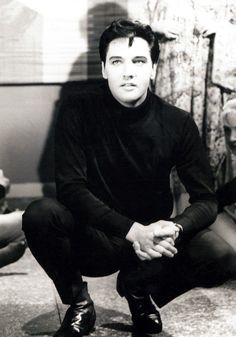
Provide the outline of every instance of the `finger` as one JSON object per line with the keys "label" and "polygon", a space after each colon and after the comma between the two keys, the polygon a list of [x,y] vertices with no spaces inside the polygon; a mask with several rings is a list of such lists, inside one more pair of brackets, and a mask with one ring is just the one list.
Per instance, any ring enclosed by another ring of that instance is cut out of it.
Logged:
{"label": "finger", "polygon": [[[160,245],[156,245],[155,247],[154,245],[155,252],[161,254],[163,256],[170,257],[170,258],[174,257],[174,254],[173,253],[162,246]],[[148,250],[148,254],[150,255],[150,253]]]}
{"label": "finger", "polygon": [[172,253],[172,254],[176,254],[177,252],[177,251],[176,247],[172,245],[168,242],[165,240],[163,240],[159,242],[159,245],[162,246],[166,250]]}
{"label": "finger", "polygon": [[136,254],[142,261],[147,260],[151,260],[151,257],[145,252],[141,250],[139,242],[138,243],[137,241],[133,243],[133,247]]}
{"label": "finger", "polygon": [[175,237],[171,237],[167,236],[169,237],[154,237],[153,244],[154,242],[154,245],[160,244],[158,243],[164,240],[168,242],[173,246],[175,246]]}
{"label": "finger", "polygon": [[147,251],[148,255],[152,258],[158,258],[162,257],[162,253],[161,252],[156,250],[157,249],[153,249],[149,248]]}
{"label": "finger", "polygon": [[138,258],[142,261],[150,261],[152,259],[148,254],[140,252],[139,254],[139,252],[135,252]]}
{"label": "finger", "polygon": [[133,249],[134,247],[135,251],[140,249],[140,245],[138,241],[135,241],[133,244]]}
{"label": "finger", "polygon": [[175,241],[173,237],[168,236],[166,237],[164,236],[163,238],[159,238],[159,242],[163,241],[164,240],[168,242],[173,246],[175,245]]}
{"label": "finger", "polygon": [[164,241],[163,241],[158,244],[159,245],[154,246],[155,248],[154,248],[155,250],[158,246],[157,250],[161,252],[162,254],[166,255],[170,256],[168,255],[173,255],[177,254],[178,251],[177,251],[176,247],[175,247]]}
{"label": "finger", "polygon": [[135,252],[139,259],[143,261],[149,261],[153,258],[151,256],[144,252],[140,250],[141,251],[137,251]]}
{"label": "finger", "polygon": [[[173,246],[175,245],[175,242],[173,238],[171,237],[163,237],[163,240],[167,241],[167,242]],[[161,239],[160,241],[162,241]]]}

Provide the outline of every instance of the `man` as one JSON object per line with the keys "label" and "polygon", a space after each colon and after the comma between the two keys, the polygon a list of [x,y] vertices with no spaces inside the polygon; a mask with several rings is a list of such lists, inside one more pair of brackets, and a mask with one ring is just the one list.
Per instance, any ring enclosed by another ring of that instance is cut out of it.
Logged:
{"label": "man", "polygon": [[[159,52],[158,40],[150,27],[137,22],[116,20],[101,35],[99,48],[105,84],[95,90],[81,93],[62,102],[56,128],[55,152],[57,193],[58,201],[49,199],[33,202],[23,216],[23,226],[31,251],[55,284],[63,302],[70,304],[60,329],[56,332],[55,337],[83,336],[93,329],[96,317],[93,304],[81,275],[102,276],[120,271],[117,282],[117,291],[127,299],[131,311],[134,328],[145,333],[158,333],[163,329],[159,312],[153,298],[161,306],[182,292],[200,283],[209,282],[210,277],[219,283],[225,276],[219,269],[227,252],[226,248],[217,254],[219,245],[225,246],[219,238],[204,228],[213,222],[216,216],[217,205],[212,188],[212,178],[196,126],[189,114],[168,104],[149,91],[149,82],[154,78]],[[190,196],[191,206],[174,219],[170,219],[173,203],[169,181],[170,170],[175,166]]]}

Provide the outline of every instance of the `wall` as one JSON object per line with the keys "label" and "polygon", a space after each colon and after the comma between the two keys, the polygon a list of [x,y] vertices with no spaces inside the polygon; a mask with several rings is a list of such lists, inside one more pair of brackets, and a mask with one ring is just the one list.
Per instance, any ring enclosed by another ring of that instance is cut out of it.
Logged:
{"label": "wall", "polygon": [[[53,156],[52,143],[53,133],[52,133],[55,109],[56,103],[59,97],[61,88],[59,85],[37,85],[33,86],[0,86],[0,116],[1,120],[0,127],[0,166],[4,171],[6,176],[10,178],[12,185],[11,192],[13,196],[20,193],[30,195],[35,195],[39,194],[39,183],[44,182],[49,182],[53,180]],[[26,189],[24,189],[24,183],[29,185],[25,185]]]}
{"label": "wall", "polygon": [[[101,78],[101,69],[97,45],[99,36],[108,23],[116,18],[128,16],[128,9],[135,2],[131,0],[112,0],[104,2],[103,0],[88,0],[80,4],[80,11],[68,12],[68,7],[65,0],[60,6],[43,6],[33,1],[8,1],[1,4],[0,27],[1,52],[0,63],[2,72],[0,72],[0,83],[6,84],[0,87],[0,166],[11,181],[11,196],[32,196],[41,194],[41,183],[48,183],[54,181],[53,154],[53,126],[55,118],[56,106],[57,101],[66,84],[61,85],[33,85],[32,83],[61,83],[68,80],[74,81],[95,80]],[[66,76],[57,78],[63,69],[66,70]],[[66,11],[57,12],[63,5]],[[30,85],[22,85],[22,83],[31,83]]]}

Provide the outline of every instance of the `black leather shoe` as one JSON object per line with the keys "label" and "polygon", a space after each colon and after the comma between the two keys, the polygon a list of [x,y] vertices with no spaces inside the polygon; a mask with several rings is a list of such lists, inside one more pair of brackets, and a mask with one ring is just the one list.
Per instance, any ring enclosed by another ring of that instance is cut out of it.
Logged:
{"label": "black leather shoe", "polygon": [[150,295],[140,297],[130,294],[125,296],[127,300],[129,305],[130,311],[132,315],[133,326],[135,331],[140,331],[145,334],[154,334],[162,332],[162,322],[160,314],[153,302]]}
{"label": "black leather shoe", "polygon": [[150,294],[144,294],[144,292],[140,290],[128,288],[127,287],[120,273],[119,273],[117,281],[117,290],[120,295],[125,297],[128,303],[129,307],[132,317],[134,331],[140,332],[144,334],[154,334],[162,332],[162,322],[160,314]]}
{"label": "black leather shoe", "polygon": [[55,334],[54,337],[80,337],[89,334],[94,328],[96,317],[96,315],[94,307],[93,302],[87,292],[87,288],[85,284],[83,291],[82,299],[80,295],[80,302],[78,300],[69,307],[66,313],[60,328]]}

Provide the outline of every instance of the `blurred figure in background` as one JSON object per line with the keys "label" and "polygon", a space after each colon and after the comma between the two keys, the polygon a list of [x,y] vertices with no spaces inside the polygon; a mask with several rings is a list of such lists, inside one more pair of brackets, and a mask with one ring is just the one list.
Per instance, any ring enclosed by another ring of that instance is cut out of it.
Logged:
{"label": "blurred figure in background", "polygon": [[230,261],[228,267],[231,274],[235,279],[236,275],[236,99],[232,99],[226,103],[223,109],[223,122],[227,147],[227,154],[222,162],[221,169],[219,175],[218,183],[219,187],[216,193],[219,205],[219,214],[215,222],[211,225],[211,229],[220,236],[231,246],[234,253],[234,258]]}
{"label": "blurred figure in background", "polygon": [[10,187],[10,183],[9,179],[5,177],[3,172],[4,171],[0,170],[0,268],[5,266],[16,261],[22,257],[25,251],[26,247],[26,243],[24,235],[21,228],[22,226],[22,215],[23,211],[17,210],[11,212],[8,207],[6,199],[6,196],[9,191]]}

